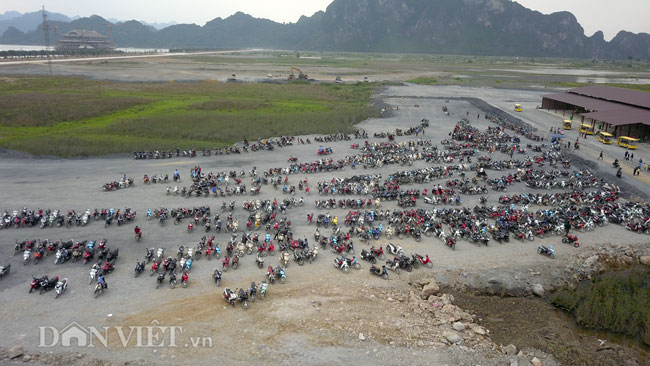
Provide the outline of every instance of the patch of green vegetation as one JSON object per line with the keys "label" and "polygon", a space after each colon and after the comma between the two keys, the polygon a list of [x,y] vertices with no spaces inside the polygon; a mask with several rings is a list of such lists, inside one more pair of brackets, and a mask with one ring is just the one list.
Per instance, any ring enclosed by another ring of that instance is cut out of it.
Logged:
{"label": "patch of green vegetation", "polygon": [[352,131],[355,124],[379,113],[369,105],[377,84],[368,83],[348,84],[312,84],[293,83],[281,84],[221,83],[210,81],[190,83],[127,83],[96,81],[65,77],[0,78],[0,146],[39,155],[76,156],[91,156],[147,150],[185,148],[212,148],[229,145],[245,138],[252,140],[276,136],[315,133],[324,134]]}
{"label": "patch of green vegetation", "polygon": [[264,107],[268,107],[269,105],[266,101],[254,99],[249,100],[225,99],[215,99],[191,105],[189,108],[194,109],[206,111],[217,110],[225,111],[242,110],[252,110],[259,109]]}
{"label": "patch of green vegetation", "polygon": [[412,83],[423,85],[434,85],[438,84],[438,80],[436,78],[430,77],[417,77],[406,81]]}
{"label": "patch of green vegetation", "polygon": [[570,311],[580,325],[589,328],[620,333],[637,338],[643,343],[650,346],[650,271],[644,268],[633,268],[628,270],[612,272],[597,276],[588,284],[580,287],[574,291],[567,291],[556,294],[553,300],[554,305],[565,310]]}
{"label": "patch of green vegetation", "polygon": [[8,94],[0,94],[0,126],[52,126],[59,122],[80,120],[111,113],[120,110],[147,103],[146,99],[134,97],[112,97],[99,94],[91,95],[79,93],[59,94],[36,92]]}

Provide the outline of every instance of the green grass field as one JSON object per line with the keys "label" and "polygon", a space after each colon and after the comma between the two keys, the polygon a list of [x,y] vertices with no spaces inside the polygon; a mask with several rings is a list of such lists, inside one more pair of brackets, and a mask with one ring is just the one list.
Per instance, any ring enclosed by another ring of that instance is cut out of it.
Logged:
{"label": "green grass field", "polygon": [[90,80],[68,77],[31,77],[9,78],[0,78],[0,146],[39,155],[74,156],[92,156],[139,151],[182,148],[212,148],[229,145],[245,138],[252,140],[274,136],[319,133],[352,132],[353,125],[379,113],[370,104],[376,85],[364,83],[354,85],[289,83],[281,85],[270,84],[222,83],[211,81],[191,83],[124,83]]}

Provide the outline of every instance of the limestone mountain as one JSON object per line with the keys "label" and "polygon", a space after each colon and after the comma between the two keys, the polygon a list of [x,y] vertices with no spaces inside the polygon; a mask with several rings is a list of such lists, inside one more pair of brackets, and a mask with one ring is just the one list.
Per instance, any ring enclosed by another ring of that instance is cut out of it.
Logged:
{"label": "limestone mountain", "polygon": [[[217,18],[201,26],[185,24],[173,25],[159,30],[136,21],[122,22],[112,25],[116,45],[122,47],[210,48],[216,49],[255,48],[326,51],[424,53],[584,58],[607,58],[622,59],[630,57],[650,59],[650,34],[638,34],[622,31],[610,42],[606,42],[601,31],[587,37],[574,15],[568,12],[559,12],[547,15],[529,9],[511,0],[334,0],[325,11],[302,17],[295,23],[283,24],[258,18],[239,12],[225,19]],[[89,29],[108,35],[107,20],[97,16],[66,22],[55,22],[60,33],[74,29]],[[29,32],[24,32],[10,27],[0,38],[0,43],[13,44],[43,44],[42,28]]]}

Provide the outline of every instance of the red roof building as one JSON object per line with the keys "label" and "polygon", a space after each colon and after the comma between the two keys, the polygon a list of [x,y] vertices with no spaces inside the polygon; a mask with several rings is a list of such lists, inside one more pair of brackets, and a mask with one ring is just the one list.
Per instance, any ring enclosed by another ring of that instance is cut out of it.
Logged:
{"label": "red roof building", "polygon": [[544,95],[542,102],[542,109],[552,110],[557,113],[561,111],[564,116],[580,117],[580,122],[593,126],[596,131],[602,131],[611,133],[615,136],[627,136],[639,138],[643,141],[650,139],[650,93],[612,87],[596,85],[592,85],[568,90],[563,93]]}

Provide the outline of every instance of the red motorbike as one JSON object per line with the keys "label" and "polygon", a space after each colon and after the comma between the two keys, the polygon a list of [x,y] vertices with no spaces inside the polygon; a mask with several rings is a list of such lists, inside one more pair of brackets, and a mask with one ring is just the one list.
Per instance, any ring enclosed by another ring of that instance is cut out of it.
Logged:
{"label": "red motorbike", "polygon": [[267,248],[265,243],[263,243],[257,246],[258,253],[258,256],[265,256],[266,254]]}
{"label": "red motorbike", "polygon": [[33,280],[31,281],[30,288],[29,292],[31,293],[32,291],[40,288],[41,286],[41,281],[47,280],[48,278],[49,277],[45,276],[41,278],[39,278],[33,277]]}
{"label": "red motorbike", "polygon": [[290,246],[291,244],[291,248],[293,248],[293,250],[301,249],[300,248],[300,246],[298,241],[296,240],[292,240]]}
{"label": "red motorbike", "polygon": [[150,276],[151,276],[158,271],[159,266],[159,262],[158,261],[154,261],[152,265],[152,267],[150,272]]}
{"label": "red motorbike", "polygon": [[566,244],[572,244],[575,248],[579,247],[578,237],[568,234],[562,238],[562,242]]}
{"label": "red motorbike", "polygon": [[38,249],[33,252],[33,255],[34,259],[33,263],[35,264],[39,263],[38,262],[42,257],[43,253],[42,249]]}
{"label": "red motorbike", "polygon": [[83,255],[83,264],[85,264],[91,260],[94,256],[94,251],[90,249],[86,249]]}
{"label": "red motorbike", "polygon": [[433,266],[433,264],[429,257],[428,253],[425,258],[420,255],[415,253],[415,257],[419,260],[420,263],[428,268],[432,268]]}
{"label": "red motorbike", "polygon": [[374,247],[371,247],[370,251],[373,255],[379,259],[384,259],[384,252],[383,247],[380,246],[378,249]]}
{"label": "red motorbike", "polygon": [[222,261],[222,268],[223,272],[227,272],[230,265],[230,259],[229,257],[225,257]]}
{"label": "red motorbike", "polygon": [[630,223],[626,225],[627,230],[634,231],[632,232],[642,233],[643,231],[643,225],[639,222],[635,223]]}
{"label": "red motorbike", "polygon": [[163,262],[162,266],[165,271],[170,270],[173,262],[175,266],[176,259],[171,257],[167,257]]}
{"label": "red motorbike", "polygon": [[446,243],[445,244],[453,250],[455,250],[456,240],[451,237],[452,236],[447,236],[445,240]]}
{"label": "red motorbike", "polygon": [[106,274],[112,272],[114,269],[114,267],[112,263],[110,262],[105,262],[105,263],[102,269],[103,269],[103,273]]}
{"label": "red motorbike", "polygon": [[47,248],[46,255],[48,255],[57,251],[58,247],[56,243],[57,242],[50,242],[52,243],[48,243]]}

